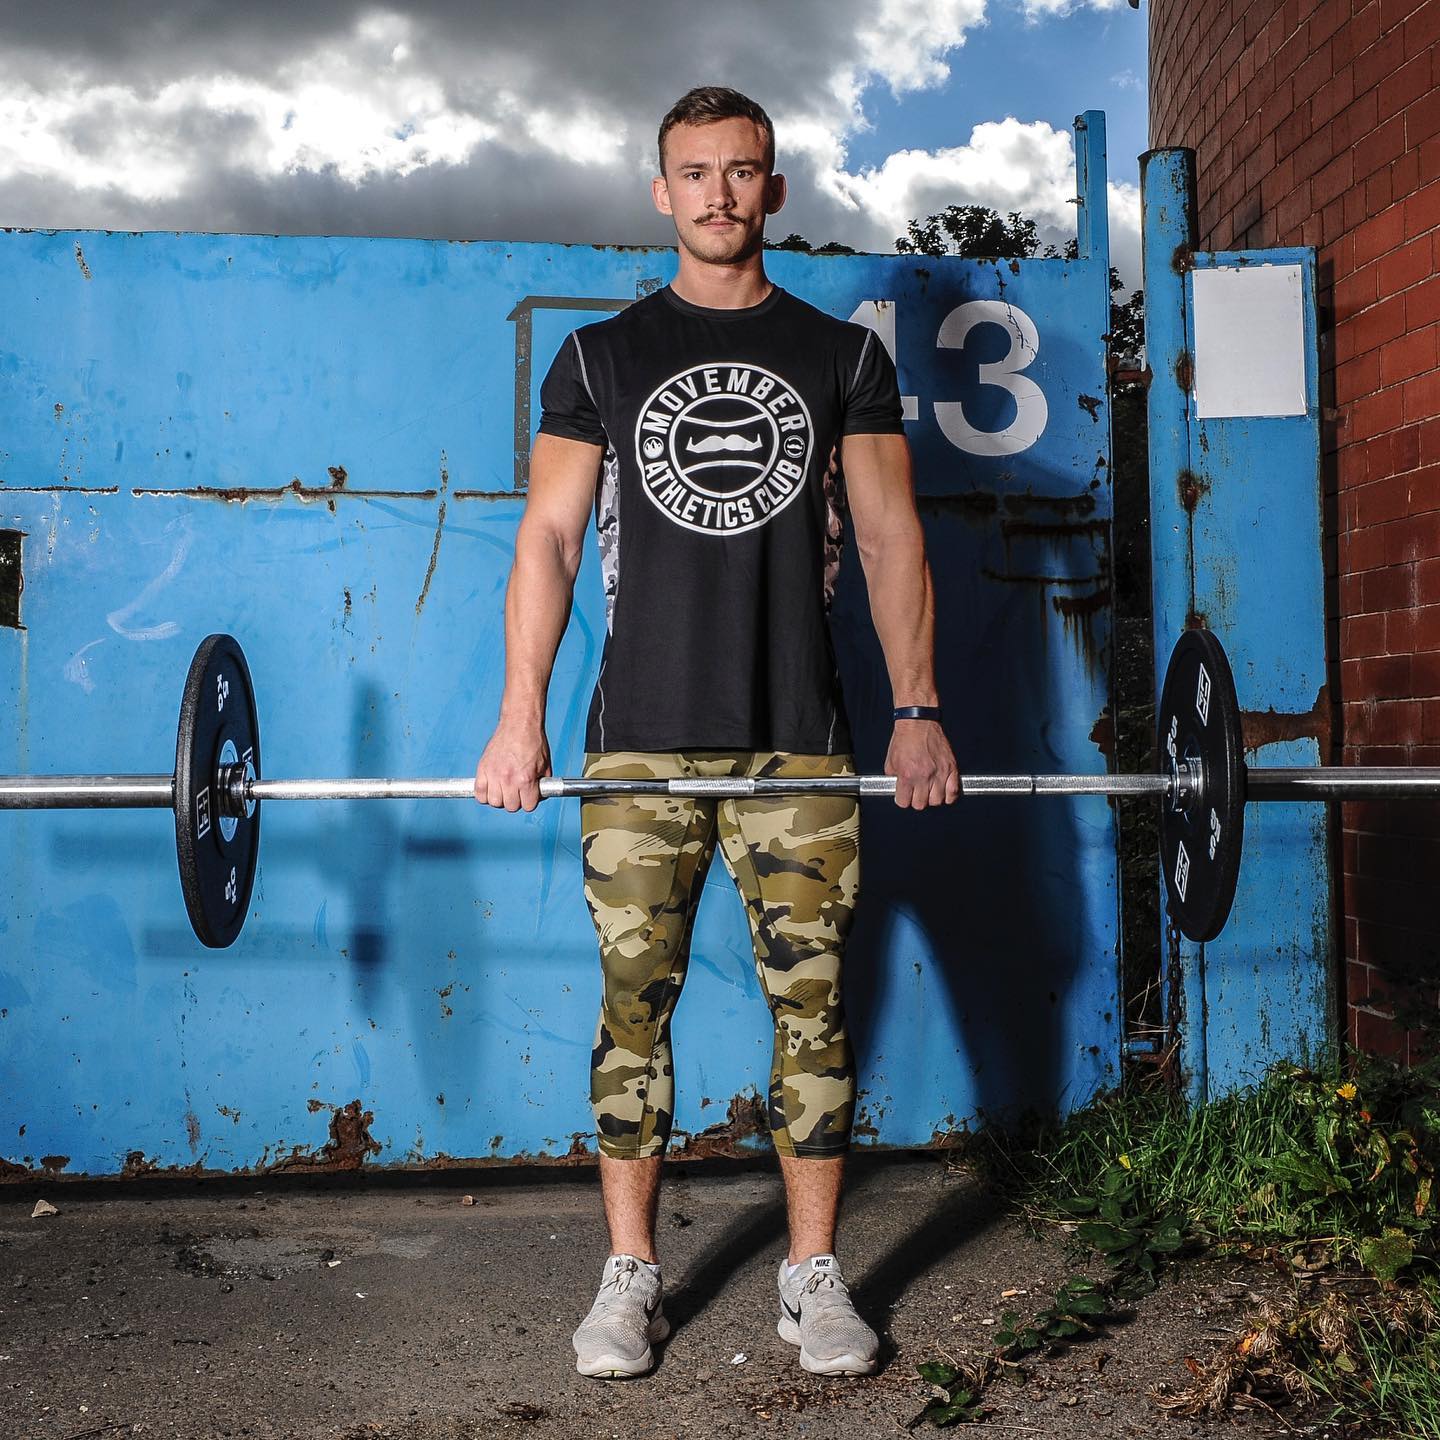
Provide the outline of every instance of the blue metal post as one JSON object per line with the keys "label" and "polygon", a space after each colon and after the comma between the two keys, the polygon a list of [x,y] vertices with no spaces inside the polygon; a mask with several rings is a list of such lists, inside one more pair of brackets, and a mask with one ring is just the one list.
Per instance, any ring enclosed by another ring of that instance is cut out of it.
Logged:
{"label": "blue metal post", "polygon": [[[1143,274],[1146,299],[1146,362],[1150,372],[1148,411],[1152,545],[1153,629],[1158,685],[1165,661],[1194,610],[1192,516],[1181,503],[1182,485],[1190,465],[1191,414],[1186,275],[1196,243],[1194,151],[1176,148],[1150,152],[1141,157]],[[1171,933],[1166,951],[1166,1026],[1179,1041],[1183,1087],[1193,1103],[1204,1101],[1208,1087],[1203,948]]]}

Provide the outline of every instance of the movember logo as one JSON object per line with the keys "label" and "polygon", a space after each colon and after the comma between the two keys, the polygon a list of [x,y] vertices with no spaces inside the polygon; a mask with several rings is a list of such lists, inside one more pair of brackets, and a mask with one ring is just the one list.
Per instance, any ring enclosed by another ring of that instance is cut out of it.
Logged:
{"label": "movember logo", "polygon": [[695,366],[661,384],[641,408],[636,431],[636,455],[647,497],[674,522],[700,533],[730,535],[758,528],[792,501],[802,490],[813,443],[810,417],[801,397],[783,379],[760,367],[728,364]]}

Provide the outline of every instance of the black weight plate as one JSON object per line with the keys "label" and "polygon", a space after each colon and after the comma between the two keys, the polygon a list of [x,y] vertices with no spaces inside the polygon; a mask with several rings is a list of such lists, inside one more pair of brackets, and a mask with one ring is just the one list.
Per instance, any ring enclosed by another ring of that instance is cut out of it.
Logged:
{"label": "black weight plate", "polygon": [[1161,866],[1167,890],[1168,909],[1179,931],[1194,942],[1215,939],[1225,924],[1235,898],[1243,844],[1245,777],[1241,716],[1231,668],[1219,639],[1210,630],[1192,629],[1181,634],[1167,666],[1158,713],[1160,766],[1188,762],[1203,774],[1203,794],[1193,793],[1181,809],[1171,799],[1162,800],[1160,827]]}
{"label": "black weight plate", "polygon": [[257,802],[251,815],[232,818],[222,815],[217,796],[217,771],[223,760],[243,765],[248,757],[257,777],[261,774],[258,720],[248,666],[238,642],[226,634],[208,636],[197,649],[186,680],[178,726],[174,802],[180,879],[189,917],[198,939],[212,949],[230,945],[240,933],[247,913],[258,861],[260,808]]}

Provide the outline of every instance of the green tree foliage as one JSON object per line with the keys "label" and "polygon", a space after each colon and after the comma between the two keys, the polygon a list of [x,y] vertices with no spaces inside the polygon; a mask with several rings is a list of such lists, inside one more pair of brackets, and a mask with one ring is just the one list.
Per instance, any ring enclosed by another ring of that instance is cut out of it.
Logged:
{"label": "green tree foliage", "polygon": [[949,255],[970,258],[1029,258],[1042,253],[1051,257],[1058,253],[1049,245],[1041,252],[1036,222],[1014,211],[1003,217],[994,209],[978,205],[952,205],[921,220],[908,221],[907,236],[896,238],[896,249],[899,254]]}
{"label": "green tree foliage", "polygon": [[776,242],[766,240],[765,249],[776,251],[789,251],[817,255],[853,255],[858,253],[855,249],[836,241],[831,241],[819,246],[814,246],[804,237],[792,231],[784,240]]}

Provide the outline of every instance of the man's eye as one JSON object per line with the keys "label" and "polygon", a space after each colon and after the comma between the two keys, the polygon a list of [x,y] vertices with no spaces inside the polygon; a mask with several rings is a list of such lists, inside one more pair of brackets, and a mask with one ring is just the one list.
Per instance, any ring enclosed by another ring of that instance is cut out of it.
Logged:
{"label": "man's eye", "polygon": [[747,169],[741,169],[733,172],[733,178],[743,180],[748,179],[753,177],[753,173]]}

